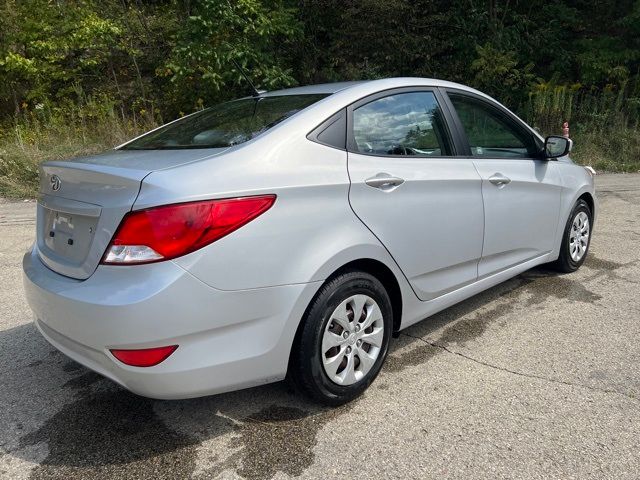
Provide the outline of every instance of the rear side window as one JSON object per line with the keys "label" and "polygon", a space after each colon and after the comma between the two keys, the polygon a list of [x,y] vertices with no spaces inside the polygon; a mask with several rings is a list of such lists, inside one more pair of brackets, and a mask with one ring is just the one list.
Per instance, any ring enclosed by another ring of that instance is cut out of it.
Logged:
{"label": "rear side window", "polygon": [[404,155],[436,156],[451,155],[451,145],[448,139],[442,113],[434,94],[427,91],[400,93],[377,99],[353,110],[353,149],[359,152],[377,155]]}
{"label": "rear side window", "polygon": [[524,158],[536,156],[540,150],[533,135],[494,107],[483,101],[465,95],[449,93],[449,97],[457,113],[468,140],[472,156],[477,157],[502,158]]}
{"label": "rear side window", "polygon": [[248,98],[225,103],[209,108],[147,134],[124,146],[123,149],[133,150],[205,148],[226,147],[243,143],[266,131],[287,118],[327,96],[323,94],[311,95],[288,95],[269,97]]}

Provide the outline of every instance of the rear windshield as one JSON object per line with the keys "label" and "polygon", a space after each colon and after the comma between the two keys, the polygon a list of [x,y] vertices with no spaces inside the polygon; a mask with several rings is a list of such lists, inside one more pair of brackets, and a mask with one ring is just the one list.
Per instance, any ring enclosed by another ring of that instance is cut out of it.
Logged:
{"label": "rear windshield", "polygon": [[122,149],[131,150],[206,148],[227,147],[243,143],[266,131],[292,115],[327,96],[326,94],[292,95],[241,99],[221,104],[204,110],[149,133],[125,145]]}

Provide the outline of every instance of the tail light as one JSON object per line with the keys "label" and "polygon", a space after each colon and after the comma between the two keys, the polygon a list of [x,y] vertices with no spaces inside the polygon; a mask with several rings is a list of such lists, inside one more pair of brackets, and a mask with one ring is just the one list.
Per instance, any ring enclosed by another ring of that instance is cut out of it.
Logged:
{"label": "tail light", "polygon": [[197,250],[227,235],[256,218],[270,208],[276,200],[276,195],[267,195],[216,200],[201,201],[161,206],[128,213],[122,221],[103,257],[102,264],[135,264],[155,262],[175,258]]}

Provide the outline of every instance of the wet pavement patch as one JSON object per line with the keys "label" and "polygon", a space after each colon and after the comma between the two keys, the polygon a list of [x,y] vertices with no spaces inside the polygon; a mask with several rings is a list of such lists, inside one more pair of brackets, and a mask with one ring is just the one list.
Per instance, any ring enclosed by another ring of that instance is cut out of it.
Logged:
{"label": "wet pavement patch", "polygon": [[274,405],[266,408],[255,414],[245,418],[238,442],[243,446],[241,466],[236,472],[247,479],[270,479],[279,471],[294,476],[299,476],[310,466],[314,458],[313,449],[316,443],[316,436],[319,430],[328,420],[330,416],[328,412],[312,415],[302,409]]}
{"label": "wet pavement patch", "polygon": [[[468,318],[464,318],[469,312],[465,310],[465,303],[459,304],[437,314],[426,320],[435,326],[440,325],[447,325],[439,339],[435,342],[438,346],[429,345],[423,341],[415,347],[399,354],[389,353],[383,368],[385,372],[397,372],[407,367],[423,364],[443,350],[437,346],[445,347],[452,343],[463,344],[482,335],[492,322],[512,311],[515,307],[514,302],[503,302],[487,310],[479,312]],[[493,289],[476,297],[482,301],[482,297],[488,297],[485,303],[511,294],[532,281],[527,279],[519,279],[502,285],[500,289]],[[408,333],[414,330],[411,328],[400,335],[405,337],[416,338],[420,341],[420,337],[425,335]],[[418,324],[414,329],[421,329],[425,326]]]}
{"label": "wet pavement patch", "polygon": [[75,372],[84,368],[82,365],[73,361],[69,361],[63,365],[62,370],[69,373],[70,372]]}
{"label": "wet pavement patch", "polygon": [[446,346],[452,343],[463,344],[476,338],[482,335],[492,322],[515,309],[513,303],[503,303],[497,305],[489,310],[478,314],[471,318],[462,320],[446,328],[437,342],[440,345]]}
{"label": "wet pavement patch", "polygon": [[[413,348],[397,354],[390,353],[384,365],[384,372],[397,372],[407,367],[423,364],[443,350],[440,347],[448,347],[452,344],[464,344],[481,336],[491,324],[513,312],[519,307],[530,307],[541,305],[551,297],[586,303],[593,303],[601,299],[601,296],[589,290],[579,281],[540,268],[528,271],[512,279],[433,316],[427,319],[427,333],[424,332],[425,326],[420,324],[403,333],[404,337],[416,338],[423,341]],[[423,338],[427,337],[431,331],[442,326],[446,326],[438,339],[429,341],[435,345],[424,343]],[[528,298],[519,301],[518,297],[523,293],[529,294]],[[482,309],[482,306],[495,302],[491,308]],[[408,333],[414,329],[418,330],[417,334]],[[466,317],[475,310],[478,310],[472,316]],[[610,262],[605,265],[611,266],[617,264]],[[416,342],[411,342],[406,348]]]}
{"label": "wet pavement patch", "polygon": [[443,332],[439,339],[433,343],[436,345],[424,343],[424,340],[409,334],[402,334],[406,337],[416,338],[421,343],[417,346],[398,355],[394,354],[390,354],[385,362],[384,371],[389,372],[397,372],[407,367],[419,365],[424,363],[442,351],[442,347],[446,347],[453,343],[460,344],[464,344],[482,335],[491,323],[498,318],[507,314],[515,308],[512,303],[502,303],[487,311],[479,313],[471,318],[465,318],[449,325]]}
{"label": "wet pavement patch", "polygon": [[610,271],[615,270],[624,266],[625,264],[612,261],[608,260],[601,259],[595,256],[590,252],[585,260],[584,266],[593,269],[601,271]]}
{"label": "wet pavement patch", "polygon": [[267,480],[273,478],[279,472],[296,477],[301,475],[312,465],[314,458],[313,450],[317,442],[317,435],[325,424],[350,410],[353,404],[331,409],[311,405],[309,410],[291,406],[271,405],[236,422],[234,429],[237,435],[230,443],[229,447],[238,450],[222,462],[215,464],[202,475],[205,479],[215,477],[225,470],[233,470],[240,476],[248,480]]}
{"label": "wet pavement patch", "polygon": [[128,478],[188,478],[195,468],[196,452],[194,441],[167,428],[153,411],[154,401],[133,395],[125,391],[119,390],[89,394],[65,406],[38,429],[22,438],[20,444],[22,448],[43,443],[48,446],[48,456],[31,473],[30,479]]}
{"label": "wet pavement patch", "polygon": [[640,205],[640,199],[637,195],[637,192],[634,188],[629,190],[598,190],[597,194],[600,197],[614,197],[624,202],[634,205]]}
{"label": "wet pavement patch", "polygon": [[67,381],[63,386],[66,387],[70,387],[78,389],[82,389],[87,388],[94,384],[103,380],[105,380],[105,378],[98,374],[92,371],[88,371],[81,375],[75,377]]}
{"label": "wet pavement patch", "polygon": [[531,306],[539,304],[551,297],[585,303],[593,303],[601,299],[602,297],[586,288],[582,282],[568,278],[558,274],[549,274],[542,271],[533,270],[522,275],[523,278],[527,278],[534,281],[531,286],[527,291],[533,295],[527,300],[526,305]]}
{"label": "wet pavement patch", "polygon": [[426,362],[440,351],[440,349],[436,347],[422,343],[416,347],[398,354],[389,354],[383,367],[383,372],[398,372],[408,367],[420,365]]}

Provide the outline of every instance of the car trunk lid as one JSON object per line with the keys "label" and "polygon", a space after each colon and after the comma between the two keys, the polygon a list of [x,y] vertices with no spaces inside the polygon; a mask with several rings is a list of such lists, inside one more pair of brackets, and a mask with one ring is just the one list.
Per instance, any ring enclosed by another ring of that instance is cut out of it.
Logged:
{"label": "car trunk lid", "polygon": [[51,269],[60,274],[77,279],[86,279],[94,272],[124,215],[131,210],[139,192],[141,183],[148,174],[156,170],[173,167],[221,153],[225,149],[207,149],[203,150],[161,151],[114,151],[106,154],[59,162],[46,162],[41,168],[39,196],[37,210],[37,246],[40,259]]}

